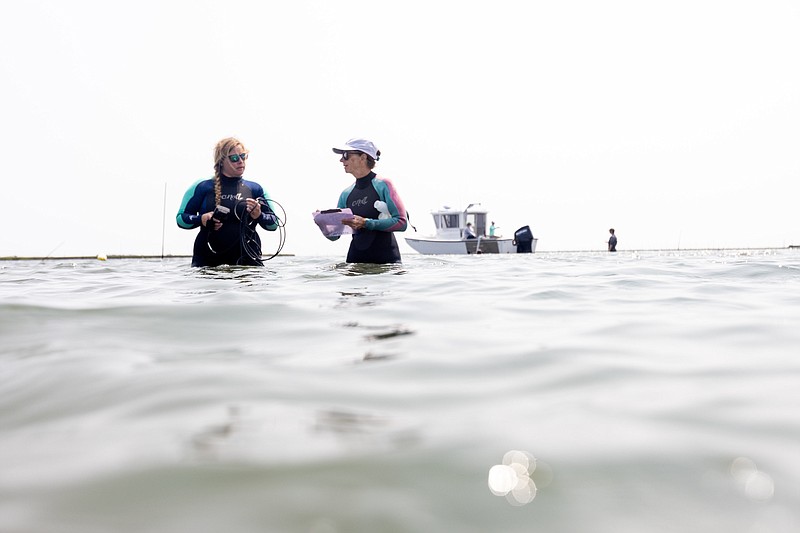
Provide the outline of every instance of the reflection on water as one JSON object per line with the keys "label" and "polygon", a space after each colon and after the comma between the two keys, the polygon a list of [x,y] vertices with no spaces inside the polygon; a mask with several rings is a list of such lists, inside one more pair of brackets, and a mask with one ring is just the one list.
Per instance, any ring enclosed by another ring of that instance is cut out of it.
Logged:
{"label": "reflection on water", "polygon": [[800,251],[710,252],[532,254],[524,256],[404,257],[403,265],[351,265],[334,258],[277,258],[266,267],[191,268],[185,259],[157,261],[119,260],[3,263],[0,272],[0,531],[74,533],[215,533],[220,532],[469,533],[551,531],[606,533],[793,533],[800,530],[798,436],[800,308]]}
{"label": "reflection on water", "polygon": [[363,435],[375,433],[387,427],[388,421],[384,418],[375,415],[338,410],[326,410],[318,412],[317,421],[315,428],[319,431],[328,431],[343,435]]}
{"label": "reflection on water", "polygon": [[364,340],[368,343],[368,348],[366,353],[363,358],[363,361],[383,361],[393,359],[401,355],[400,346],[398,343],[390,343],[388,346],[384,345],[384,341],[389,341],[412,335],[415,333],[409,328],[402,325],[392,324],[384,326],[380,325],[368,325],[357,322],[344,323],[344,327],[350,328],[365,329],[372,332],[364,336]]}
{"label": "reflection on water", "polygon": [[410,329],[403,328],[400,326],[396,327],[391,327],[385,332],[371,334],[366,337],[367,340],[385,340],[397,337],[414,334]]}
{"label": "reflection on water", "polygon": [[366,307],[378,305],[386,294],[383,292],[371,292],[366,290],[361,291],[351,290],[338,292],[341,296],[337,305],[338,308],[347,307]]}
{"label": "reflection on water", "polygon": [[232,435],[237,428],[241,425],[240,408],[232,405],[228,407],[226,420],[208,426],[192,436],[190,440],[192,449],[197,453],[198,457],[207,460],[214,458],[219,450]]}
{"label": "reflection on water", "polygon": [[223,265],[215,267],[191,267],[187,265],[186,273],[189,277],[193,277],[198,279],[221,280],[229,280],[236,281],[244,285],[254,285],[258,282],[267,279],[273,279],[279,274],[276,270],[267,266],[263,267],[251,266],[239,266]]}
{"label": "reflection on water", "polygon": [[379,275],[384,274],[405,275],[407,272],[402,263],[377,264],[361,263],[338,263],[332,268],[343,275],[350,276]]}
{"label": "reflection on water", "polygon": [[314,428],[316,432],[334,434],[349,446],[355,445],[359,447],[383,447],[388,445],[390,448],[397,449],[407,448],[418,443],[420,438],[417,429],[407,423],[401,423],[400,420],[381,415],[337,409],[326,409],[318,412]]}

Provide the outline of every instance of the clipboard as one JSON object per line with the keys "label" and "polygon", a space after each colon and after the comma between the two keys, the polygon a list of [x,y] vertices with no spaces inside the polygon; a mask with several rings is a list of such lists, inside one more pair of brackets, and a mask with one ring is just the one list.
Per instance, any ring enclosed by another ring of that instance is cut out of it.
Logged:
{"label": "clipboard", "polygon": [[323,234],[327,237],[340,236],[344,234],[353,234],[353,228],[342,223],[342,220],[352,218],[354,216],[350,208],[343,209],[330,209],[322,211],[317,211],[312,214],[314,221],[318,226]]}

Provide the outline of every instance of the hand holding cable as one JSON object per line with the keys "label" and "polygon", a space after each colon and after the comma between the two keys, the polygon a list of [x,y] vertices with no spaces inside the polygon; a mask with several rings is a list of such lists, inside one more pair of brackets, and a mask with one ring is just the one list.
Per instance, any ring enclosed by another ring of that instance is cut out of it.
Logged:
{"label": "hand holding cable", "polygon": [[247,198],[246,201],[247,205],[246,209],[252,219],[256,220],[260,218],[262,213],[261,210],[261,206],[259,202],[255,199],[251,198]]}

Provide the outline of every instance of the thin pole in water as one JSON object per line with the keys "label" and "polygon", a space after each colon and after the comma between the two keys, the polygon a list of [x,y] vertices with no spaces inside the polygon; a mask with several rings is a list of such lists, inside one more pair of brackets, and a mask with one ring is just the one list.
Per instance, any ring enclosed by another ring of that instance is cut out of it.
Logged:
{"label": "thin pole in water", "polygon": [[165,228],[166,214],[166,202],[167,188],[167,184],[165,181],[164,188],[163,206],[162,223],[162,239],[161,256],[162,261],[164,257]]}
{"label": "thin pole in water", "polygon": [[47,259],[59,248],[63,245],[65,241],[61,241],[58,245],[49,252],[46,256],[42,258],[42,262],[43,262]]}

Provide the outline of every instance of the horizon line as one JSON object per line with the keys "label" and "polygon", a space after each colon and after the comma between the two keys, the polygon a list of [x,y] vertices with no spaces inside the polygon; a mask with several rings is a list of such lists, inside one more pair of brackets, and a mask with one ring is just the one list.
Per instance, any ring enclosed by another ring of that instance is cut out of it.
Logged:
{"label": "horizon line", "polygon": [[[712,247],[690,248],[663,248],[620,250],[615,252],[599,249],[538,251],[528,254],[518,254],[522,255],[540,255],[554,253],[614,253],[657,252],[704,251],[765,250],[775,250],[800,249],[800,245],[790,245],[782,247],[773,246],[761,247]],[[159,259],[192,258],[192,254],[164,254],[160,255],[144,254],[110,254],[106,255],[36,256],[0,256],[0,261],[15,261],[36,260],[40,261],[53,260],[85,260],[138,259]],[[290,253],[277,254],[277,257],[294,257],[298,254]],[[446,254],[431,254],[407,253],[406,255],[448,255]],[[519,255],[517,254],[470,254],[474,255]]]}

